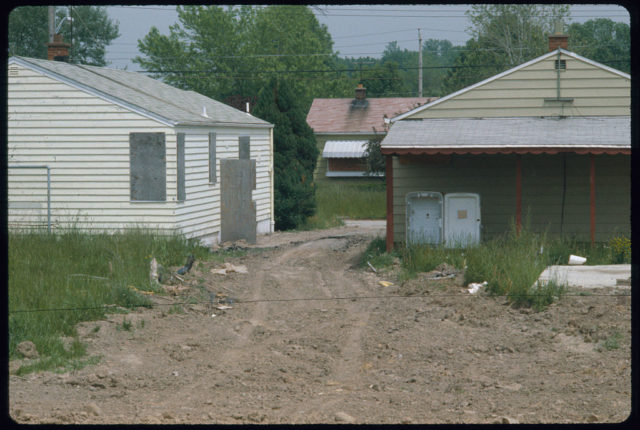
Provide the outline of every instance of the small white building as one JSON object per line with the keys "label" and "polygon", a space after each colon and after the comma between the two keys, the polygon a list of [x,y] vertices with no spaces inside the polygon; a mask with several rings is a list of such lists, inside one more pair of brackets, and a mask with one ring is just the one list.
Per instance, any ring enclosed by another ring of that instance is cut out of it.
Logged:
{"label": "small white building", "polygon": [[273,124],[194,92],[181,90],[134,72],[13,56],[8,63],[8,224],[10,229],[43,224],[53,229],[72,226],[84,230],[113,232],[133,228],[147,228],[163,233],[179,233],[207,244],[239,239],[255,242],[255,235],[274,232],[273,173]]}

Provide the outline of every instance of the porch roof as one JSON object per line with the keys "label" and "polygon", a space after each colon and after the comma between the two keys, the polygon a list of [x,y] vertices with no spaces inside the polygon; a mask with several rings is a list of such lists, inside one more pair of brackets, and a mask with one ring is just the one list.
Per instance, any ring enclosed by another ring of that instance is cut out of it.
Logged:
{"label": "porch roof", "polygon": [[473,154],[488,153],[530,153],[534,154],[568,152],[598,154],[630,154],[631,149],[630,116],[620,116],[618,117],[520,117],[498,118],[457,118],[414,120],[406,120],[395,122],[381,144],[382,154],[436,154],[469,153]]}

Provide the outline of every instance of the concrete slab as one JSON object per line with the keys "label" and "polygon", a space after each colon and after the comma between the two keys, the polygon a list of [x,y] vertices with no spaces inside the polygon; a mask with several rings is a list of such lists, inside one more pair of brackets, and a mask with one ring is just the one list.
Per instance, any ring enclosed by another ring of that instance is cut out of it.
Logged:
{"label": "concrete slab", "polygon": [[630,289],[630,285],[619,285],[617,280],[628,280],[631,276],[631,264],[620,264],[618,265],[580,266],[549,266],[543,271],[538,280],[541,281],[555,280],[561,283],[566,282],[568,286],[573,287],[592,288],[615,287],[623,289]]}

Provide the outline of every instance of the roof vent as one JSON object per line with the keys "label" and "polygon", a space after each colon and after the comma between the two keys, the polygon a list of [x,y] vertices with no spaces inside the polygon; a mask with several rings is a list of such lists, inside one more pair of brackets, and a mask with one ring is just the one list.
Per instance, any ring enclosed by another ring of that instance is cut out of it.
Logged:
{"label": "roof vent", "polygon": [[566,70],[566,60],[562,59],[560,60],[555,60],[555,70]]}
{"label": "roof vent", "polygon": [[10,65],[9,68],[9,76],[16,77],[14,76],[19,76],[19,72],[20,70],[18,66],[16,65]]}
{"label": "roof vent", "polygon": [[202,110],[201,116],[207,118],[209,118],[209,115],[208,117],[206,106],[204,106],[203,105]]}

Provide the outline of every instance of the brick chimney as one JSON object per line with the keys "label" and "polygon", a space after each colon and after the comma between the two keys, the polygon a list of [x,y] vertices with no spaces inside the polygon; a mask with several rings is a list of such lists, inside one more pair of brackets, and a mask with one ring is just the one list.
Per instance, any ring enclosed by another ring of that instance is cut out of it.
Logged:
{"label": "brick chimney", "polygon": [[54,34],[54,42],[47,43],[48,53],[47,57],[49,61],[50,60],[61,61],[68,62],[69,58],[69,49],[71,46],[70,44],[63,42],[61,34]]}
{"label": "brick chimney", "polygon": [[366,88],[361,83],[356,87],[355,92],[355,99],[358,100],[364,100],[366,96]]}
{"label": "brick chimney", "polygon": [[568,38],[570,37],[562,32],[562,22],[556,22],[555,27],[554,33],[549,35],[549,51],[551,52],[556,50],[560,48],[568,50]]}

